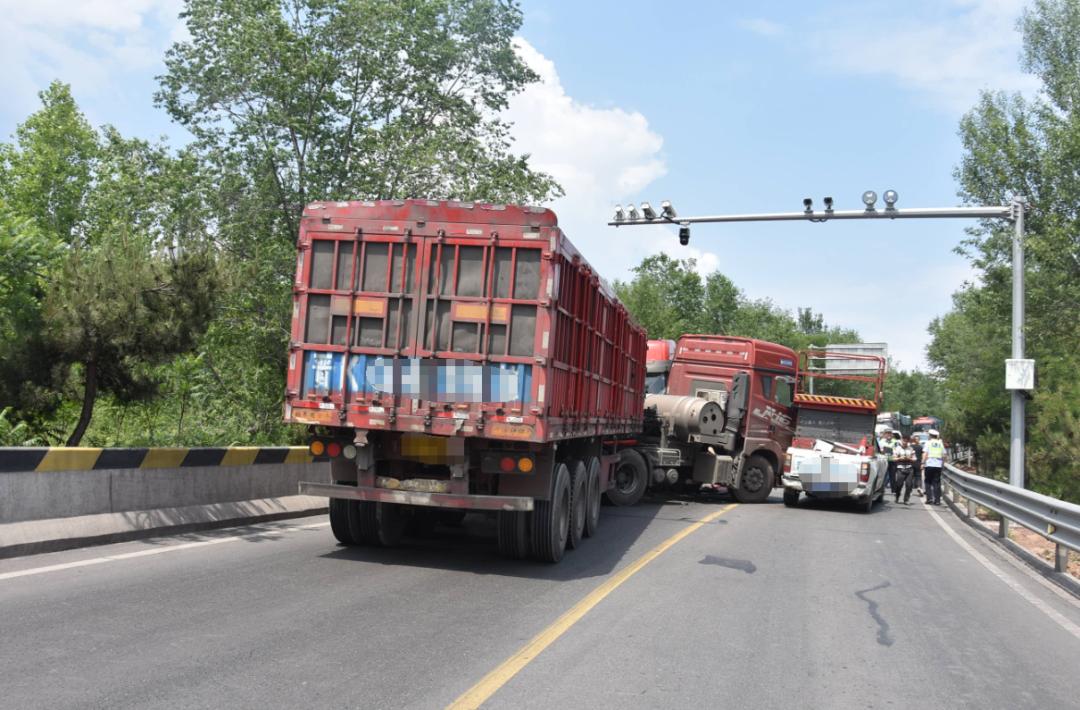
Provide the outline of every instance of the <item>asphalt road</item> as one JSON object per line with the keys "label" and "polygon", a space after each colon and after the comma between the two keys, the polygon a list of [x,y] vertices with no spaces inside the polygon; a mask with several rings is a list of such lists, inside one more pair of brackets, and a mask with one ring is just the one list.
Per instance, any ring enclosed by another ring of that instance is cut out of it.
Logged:
{"label": "asphalt road", "polygon": [[[390,551],[337,547],[322,517],[0,561],[0,708],[445,707],[607,580],[679,531],[728,505],[728,501],[668,501],[624,509],[604,508],[600,533],[556,566],[502,560],[496,553],[490,524],[470,518],[466,528]],[[885,504],[868,516],[844,506],[822,505],[785,509],[776,499],[772,504],[734,507],[671,546],[603,598],[518,672],[495,683],[486,708],[890,707],[1077,707],[1080,702],[1080,635],[1080,603],[1048,586],[941,508],[939,516],[977,555],[952,538],[925,507]]]}

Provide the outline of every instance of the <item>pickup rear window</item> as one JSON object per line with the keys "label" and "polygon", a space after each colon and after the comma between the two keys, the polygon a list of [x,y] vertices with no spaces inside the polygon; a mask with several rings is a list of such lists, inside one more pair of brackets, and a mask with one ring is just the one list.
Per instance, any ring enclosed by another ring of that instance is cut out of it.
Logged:
{"label": "pickup rear window", "polygon": [[820,439],[857,447],[863,439],[871,440],[876,419],[872,413],[837,412],[809,409],[804,407],[799,409],[795,434],[795,438]]}

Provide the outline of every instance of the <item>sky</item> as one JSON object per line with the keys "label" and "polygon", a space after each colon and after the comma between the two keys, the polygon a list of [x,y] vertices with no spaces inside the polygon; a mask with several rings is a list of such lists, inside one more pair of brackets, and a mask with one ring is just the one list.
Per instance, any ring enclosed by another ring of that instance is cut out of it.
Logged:
{"label": "sky", "polygon": [[[531,154],[533,166],[556,176],[567,194],[553,204],[563,228],[589,261],[609,280],[626,279],[644,256],[661,251],[678,258],[694,257],[702,274],[720,269],[750,298],[768,298],[782,308],[812,307],[830,324],[858,329],[865,342],[888,342],[890,356],[903,368],[924,368],[929,321],[949,310],[951,294],[976,274],[954,249],[964,237],[963,221],[924,221],[695,225],[689,246],[679,246],[675,229],[663,227],[608,228],[615,204],[672,201],[680,215],[799,211],[804,197],[834,196],[837,210],[859,208],[862,191],[896,189],[900,207],[940,207],[960,204],[953,172],[962,156],[957,123],[985,89],[1035,93],[1038,83],[1019,68],[1021,0],[761,1],[523,0],[524,22],[515,41],[518,53],[541,78],[513,99],[505,117],[513,122],[517,151]],[[38,107],[37,93],[56,77],[68,84],[92,124],[113,124],[126,135],[166,139],[178,146],[191,138],[151,101],[166,48],[186,35],[178,16],[183,0],[0,0],[0,61],[6,70],[0,75],[0,141]]]}

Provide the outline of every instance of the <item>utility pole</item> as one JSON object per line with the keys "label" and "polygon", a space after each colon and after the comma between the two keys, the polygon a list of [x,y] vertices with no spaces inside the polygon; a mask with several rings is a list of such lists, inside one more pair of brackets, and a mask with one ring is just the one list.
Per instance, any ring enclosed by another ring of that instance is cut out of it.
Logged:
{"label": "utility pole", "polygon": [[1010,450],[1009,483],[1022,489],[1025,485],[1025,410],[1027,391],[1034,389],[1034,361],[1025,359],[1024,326],[1024,253],[1023,249],[1025,197],[1015,195],[1008,205],[971,206],[965,207],[901,209],[896,206],[898,194],[890,189],[883,193],[885,209],[876,209],[877,193],[868,190],[862,194],[863,210],[833,210],[833,197],[824,197],[825,210],[814,210],[812,198],[804,198],[802,212],[743,214],[679,217],[670,201],[663,201],[659,215],[648,203],[643,203],[640,213],[632,203],[625,211],[617,204],[614,219],[607,224],[614,227],[653,225],[667,223],[679,226],[679,244],[688,245],[690,238],[690,225],[700,223],[727,223],[793,221],[820,223],[832,220],[871,219],[999,219],[1013,222],[1012,265],[1013,284],[1012,301],[1012,357],[1006,361],[1005,388],[1011,391]]}

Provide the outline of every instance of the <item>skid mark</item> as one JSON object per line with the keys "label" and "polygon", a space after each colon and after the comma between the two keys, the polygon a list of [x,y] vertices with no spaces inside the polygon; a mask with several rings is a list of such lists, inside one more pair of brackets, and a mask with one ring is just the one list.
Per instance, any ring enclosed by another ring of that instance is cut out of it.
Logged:
{"label": "skid mark", "polygon": [[891,584],[888,580],[876,586],[855,592],[855,595],[868,604],[868,610],[871,616],[878,625],[877,641],[880,645],[889,646],[893,645],[894,640],[890,633],[890,627],[888,623],[882,616],[879,611],[879,603],[867,597],[869,593],[889,587]]}

